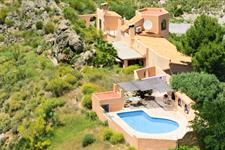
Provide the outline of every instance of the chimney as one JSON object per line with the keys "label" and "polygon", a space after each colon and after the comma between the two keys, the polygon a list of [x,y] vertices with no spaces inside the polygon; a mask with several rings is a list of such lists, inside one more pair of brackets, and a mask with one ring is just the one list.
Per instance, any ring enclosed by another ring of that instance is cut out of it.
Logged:
{"label": "chimney", "polygon": [[107,11],[108,9],[108,3],[102,3],[100,7],[102,10]]}
{"label": "chimney", "polygon": [[129,30],[130,44],[131,48],[132,47],[134,43],[135,39],[135,25],[129,25]]}

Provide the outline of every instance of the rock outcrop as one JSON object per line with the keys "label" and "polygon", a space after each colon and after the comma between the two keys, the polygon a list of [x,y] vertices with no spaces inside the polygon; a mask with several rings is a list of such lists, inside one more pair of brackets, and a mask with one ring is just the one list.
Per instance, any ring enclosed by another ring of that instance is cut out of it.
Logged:
{"label": "rock outcrop", "polygon": [[84,44],[80,38],[75,31],[70,28],[70,24],[69,21],[65,20],[61,20],[57,26],[55,30],[55,33],[46,41],[54,41],[53,44],[53,54],[59,62],[67,62],[71,60],[74,56],[75,55],[77,55],[83,52],[84,46]]}
{"label": "rock outcrop", "polygon": [[[19,36],[15,36],[12,32],[26,31],[30,31],[35,32],[39,35],[43,37],[48,44],[51,45],[51,55],[59,62],[75,63],[77,67],[78,66],[86,63],[89,57],[93,57],[94,51],[86,52],[84,51],[85,47],[84,43],[78,34],[73,30],[69,21],[64,18],[62,9],[68,6],[64,3],[57,4],[54,0],[21,0],[21,5],[17,10],[9,12],[6,19],[14,23],[10,24],[0,24],[0,34],[4,34],[4,44],[11,44],[20,42],[24,41]],[[48,22],[54,22],[54,32],[48,34],[44,32],[44,27],[42,29],[37,29],[36,23],[40,22],[44,25]],[[41,54],[45,51],[42,49],[42,45],[39,45],[36,50],[37,54]],[[77,64],[74,60],[78,60]]]}
{"label": "rock outcrop", "polygon": [[95,54],[95,50],[91,50],[93,51],[88,51],[81,53],[79,58],[77,60],[74,65],[74,68],[79,69],[81,69],[82,66],[87,65],[87,64],[90,60]]}

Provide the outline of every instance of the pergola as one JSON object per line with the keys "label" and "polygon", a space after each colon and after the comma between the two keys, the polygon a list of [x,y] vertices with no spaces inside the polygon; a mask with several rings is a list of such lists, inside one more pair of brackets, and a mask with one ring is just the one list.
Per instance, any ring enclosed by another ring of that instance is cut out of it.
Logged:
{"label": "pergola", "polygon": [[125,91],[129,92],[140,91],[144,92],[145,91],[152,90],[157,91],[161,93],[171,92],[172,90],[168,84],[163,80],[159,77],[155,77],[157,78],[148,78],[143,80],[139,80],[135,81],[127,82],[118,83],[118,84],[120,87],[121,88]]}

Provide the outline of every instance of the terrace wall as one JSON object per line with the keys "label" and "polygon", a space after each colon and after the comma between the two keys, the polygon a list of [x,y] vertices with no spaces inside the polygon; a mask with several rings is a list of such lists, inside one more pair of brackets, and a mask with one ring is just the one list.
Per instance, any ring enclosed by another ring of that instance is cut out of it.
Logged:
{"label": "terrace wall", "polygon": [[113,91],[97,93],[94,93],[92,96],[92,107],[93,111],[95,111],[100,120],[103,121],[107,120],[107,118],[105,114],[105,110],[102,107],[102,105],[109,105],[109,112],[113,112],[122,110],[124,106],[124,101],[123,97],[121,93],[116,85],[114,85],[113,90]]}
{"label": "terrace wall", "polygon": [[153,67],[148,67],[135,70],[134,73],[134,78],[137,80],[139,80],[150,77],[162,77],[162,79],[166,81],[168,83],[169,83],[170,75],[167,74],[162,70],[158,67],[156,66],[151,66]]}
{"label": "terrace wall", "polygon": [[96,17],[96,14],[89,14],[87,15],[79,15],[79,18],[84,21],[86,26],[89,27],[91,24],[91,19],[92,17]]}
{"label": "terrace wall", "polygon": [[118,132],[122,133],[127,143],[128,142],[131,146],[135,147],[138,150],[167,150],[171,148],[175,148],[177,145],[177,141],[173,140],[167,140],[155,139],[141,138],[134,136],[136,135],[131,135],[129,134],[122,128],[116,123],[113,120],[109,119],[108,121],[109,127]]}

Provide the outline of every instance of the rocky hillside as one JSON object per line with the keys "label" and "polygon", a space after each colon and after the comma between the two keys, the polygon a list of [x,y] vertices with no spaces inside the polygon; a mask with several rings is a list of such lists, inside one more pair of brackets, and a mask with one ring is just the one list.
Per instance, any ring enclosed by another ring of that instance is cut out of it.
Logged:
{"label": "rocky hillside", "polygon": [[56,110],[63,107],[67,110],[66,102],[63,96],[67,93],[78,88],[81,84],[82,76],[79,71],[84,65],[99,66],[112,66],[115,61],[116,53],[112,46],[103,40],[102,35],[95,27],[85,27],[84,23],[78,19],[77,10],[71,7],[69,3],[65,3],[57,0],[0,0],[0,149],[6,150],[45,149],[52,143],[51,139],[55,129],[61,127],[63,121],[60,120]]}
{"label": "rocky hillside", "polygon": [[71,24],[71,22],[64,17],[64,10],[70,6],[68,4],[60,2],[53,0],[21,0],[21,2],[9,1],[5,1],[0,3],[0,9],[1,7],[0,16],[0,45],[9,45],[15,43],[29,44],[30,41],[38,54],[44,54],[49,56],[49,58],[53,59],[54,63],[63,62],[73,64],[78,67],[87,63],[86,61],[90,59],[94,54],[94,50],[88,49],[84,39],[81,38],[76,32]]}

